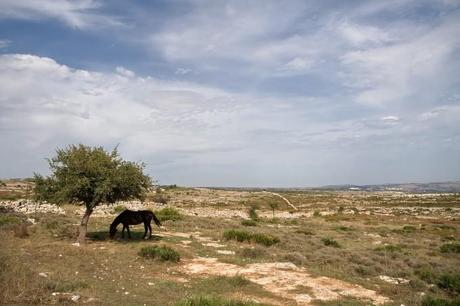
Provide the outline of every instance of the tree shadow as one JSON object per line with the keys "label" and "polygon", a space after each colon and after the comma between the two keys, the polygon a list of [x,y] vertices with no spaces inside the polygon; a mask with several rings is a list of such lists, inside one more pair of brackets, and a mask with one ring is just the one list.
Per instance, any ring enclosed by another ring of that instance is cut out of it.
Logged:
{"label": "tree shadow", "polygon": [[98,231],[88,232],[87,234],[87,238],[92,241],[111,241],[125,243],[129,242],[150,241],[159,241],[163,239],[163,238],[164,237],[153,234],[152,235],[149,239],[143,239],[144,233],[144,231],[136,231],[130,230],[131,236],[131,240],[128,236],[127,232],[125,232],[125,238],[121,238],[121,232],[117,232],[113,240],[111,239],[110,239],[108,231]]}

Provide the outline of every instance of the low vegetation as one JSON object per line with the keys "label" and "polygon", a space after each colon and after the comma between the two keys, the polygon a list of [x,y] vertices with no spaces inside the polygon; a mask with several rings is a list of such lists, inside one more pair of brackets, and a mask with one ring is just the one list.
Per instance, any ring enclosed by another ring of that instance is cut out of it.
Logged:
{"label": "low vegetation", "polygon": [[460,243],[450,243],[448,244],[444,244],[440,247],[440,251],[443,253],[456,253],[456,254],[460,253]]}
{"label": "low vegetation", "polygon": [[139,256],[146,258],[150,258],[157,259],[161,261],[167,261],[178,262],[180,259],[180,254],[175,250],[167,246],[162,245],[164,246],[151,246],[142,248],[139,252]]}
{"label": "low vegetation", "polygon": [[160,221],[169,221],[167,220],[176,221],[182,219],[182,217],[180,213],[177,209],[170,207],[165,207],[155,212],[155,214]]}
{"label": "low vegetation", "polygon": [[227,230],[226,232],[225,230],[223,237],[227,240],[235,240],[239,242],[253,242],[266,246],[271,246],[281,241],[280,240],[280,239],[274,236],[260,233],[253,233],[241,230]]}
{"label": "low vegetation", "polygon": [[249,306],[258,305],[257,303],[251,302],[228,299],[222,297],[212,296],[200,296],[188,298],[175,304],[175,306]]}

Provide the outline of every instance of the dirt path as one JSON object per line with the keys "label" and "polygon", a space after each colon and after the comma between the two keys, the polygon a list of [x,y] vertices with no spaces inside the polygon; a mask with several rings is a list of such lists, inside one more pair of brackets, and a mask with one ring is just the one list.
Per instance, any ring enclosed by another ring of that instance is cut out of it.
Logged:
{"label": "dirt path", "polygon": [[[346,297],[352,297],[372,302],[377,305],[383,304],[391,300],[386,297],[382,296],[373,291],[358,285],[332,278],[326,277],[314,277],[309,274],[305,268],[298,267],[292,263],[288,262],[260,263],[250,264],[243,267],[234,264],[219,262],[217,258],[211,258],[197,257],[187,261],[178,269],[182,272],[188,275],[198,275],[205,276],[209,275],[226,276],[233,276],[240,275],[253,282],[260,285],[266,290],[282,298],[293,300],[299,305],[310,305],[315,300],[321,300],[325,301],[336,300]],[[209,237],[202,236],[200,232],[187,233],[173,232],[166,231],[161,234],[168,236],[188,238],[193,234],[193,239],[197,240],[204,246],[220,249],[227,246],[221,241],[216,241]],[[230,250],[228,254],[235,254]],[[223,250],[217,250],[218,254]]]}
{"label": "dirt path", "polygon": [[279,197],[283,200],[290,206],[294,209],[297,210],[299,209],[291,203],[288,199],[281,195],[277,193],[265,191],[263,192],[266,193],[274,195]]}
{"label": "dirt path", "polygon": [[265,289],[280,297],[293,300],[299,305],[311,305],[314,300],[320,300],[324,301],[337,300],[343,297],[354,297],[360,299],[369,301],[377,305],[380,305],[390,301],[388,298],[377,294],[375,291],[364,288],[358,285],[327,277],[314,277],[308,274],[304,268],[300,268],[289,262],[260,263],[252,264],[243,267],[227,263],[218,262],[217,258],[205,258],[199,257],[186,262],[181,268],[186,274],[232,276],[240,275],[255,283],[260,285]]}

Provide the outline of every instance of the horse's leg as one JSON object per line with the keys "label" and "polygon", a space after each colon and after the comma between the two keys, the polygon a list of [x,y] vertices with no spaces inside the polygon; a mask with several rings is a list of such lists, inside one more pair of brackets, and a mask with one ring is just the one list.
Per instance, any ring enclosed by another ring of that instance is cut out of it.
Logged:
{"label": "horse's leg", "polygon": [[147,224],[148,223],[144,222],[144,230],[145,230],[144,234],[143,239],[146,239],[148,229]]}
{"label": "horse's leg", "polygon": [[149,238],[150,239],[152,235],[152,228],[150,223],[148,223],[149,233],[150,233]]}
{"label": "horse's leg", "polygon": [[124,223],[123,225],[122,234],[122,239],[124,239],[125,227],[126,227]]}
{"label": "horse's leg", "polygon": [[129,229],[129,225],[126,226],[129,239],[131,239],[130,230]]}

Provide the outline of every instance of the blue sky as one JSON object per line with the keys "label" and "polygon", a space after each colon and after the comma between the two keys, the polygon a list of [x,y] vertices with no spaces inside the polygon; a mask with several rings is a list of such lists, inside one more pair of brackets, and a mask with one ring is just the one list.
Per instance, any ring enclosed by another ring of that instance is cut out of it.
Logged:
{"label": "blue sky", "polygon": [[460,180],[460,1],[449,0],[349,1],[220,1],[192,0],[188,1],[0,0],[0,135],[2,146],[0,153],[0,177],[29,177],[34,172],[48,173],[45,157],[51,157],[56,149],[75,143],[103,146],[109,150],[118,144],[123,158],[147,163],[146,171],[161,183],[197,186],[315,186],[331,184],[363,184]]}

